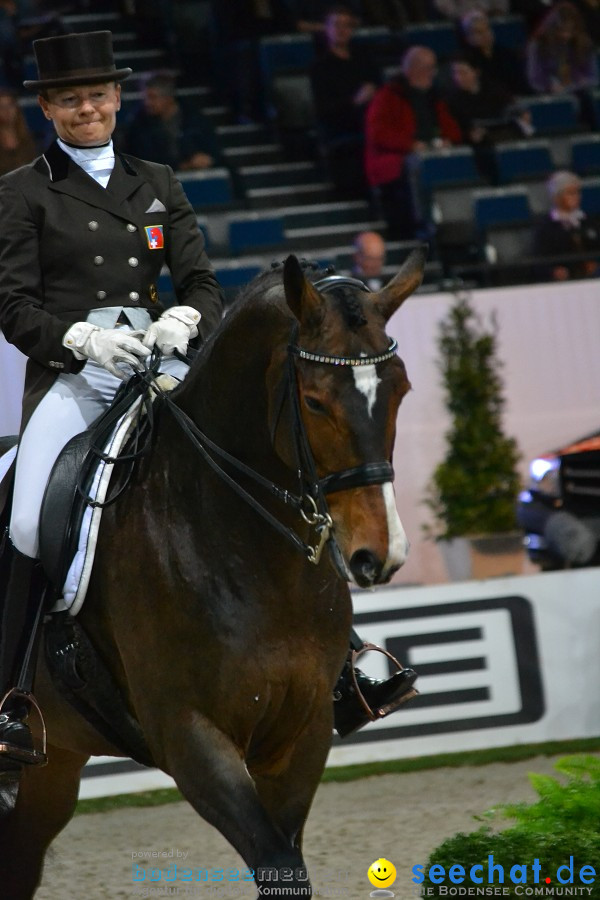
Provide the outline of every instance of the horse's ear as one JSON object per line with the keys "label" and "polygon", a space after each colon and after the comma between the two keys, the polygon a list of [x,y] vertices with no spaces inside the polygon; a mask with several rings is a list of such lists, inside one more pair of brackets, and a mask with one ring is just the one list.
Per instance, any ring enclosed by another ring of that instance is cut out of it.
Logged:
{"label": "horse's ear", "polygon": [[373,302],[387,321],[400,306],[404,300],[418,288],[422,281],[428,246],[424,244],[411,252],[394,278],[381,290],[373,298]]}
{"label": "horse's ear", "polygon": [[323,317],[323,300],[320,295],[305,277],[296,255],[289,255],[286,260],[284,266],[283,281],[286,300],[291,310],[300,323],[305,326],[314,326],[319,325]]}

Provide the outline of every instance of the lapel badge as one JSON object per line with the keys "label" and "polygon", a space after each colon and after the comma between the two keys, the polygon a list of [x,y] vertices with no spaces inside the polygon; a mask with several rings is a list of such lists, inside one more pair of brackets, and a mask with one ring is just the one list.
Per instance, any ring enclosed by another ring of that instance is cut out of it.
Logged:
{"label": "lapel badge", "polygon": [[164,248],[164,242],[163,225],[151,225],[144,228],[146,234],[149,250],[158,250]]}
{"label": "lapel badge", "polygon": [[157,289],[155,284],[151,284],[149,287],[149,293],[150,299],[152,303],[157,303],[158,301],[158,294]]}

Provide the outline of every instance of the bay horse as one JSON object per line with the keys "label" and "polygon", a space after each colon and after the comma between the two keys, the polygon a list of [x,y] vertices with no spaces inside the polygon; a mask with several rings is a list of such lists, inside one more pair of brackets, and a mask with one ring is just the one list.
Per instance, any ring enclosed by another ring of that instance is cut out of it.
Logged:
{"label": "bay horse", "polygon": [[[370,294],[352,279],[308,277],[295,256],[250,283],[198,355],[186,379],[157,412],[152,451],[141,460],[127,492],[105,511],[87,600],[78,618],[118,685],[128,709],[141,728],[154,765],[170,775],[197,813],[221,832],[253,872],[260,897],[269,893],[273,871],[285,872],[285,897],[312,897],[301,849],[303,828],[325,764],[332,737],[332,693],[347,654],[351,620],[350,581],[365,587],[387,582],[404,560],[408,547],[393,499],[391,460],[399,404],[411,385],[384,324],[421,282],[425,252],[416,249],[384,290]],[[122,750],[98,734],[57,691],[40,653],[34,690],[47,722],[48,766],[24,768],[16,793],[0,820],[0,891],[4,900],[28,900],[39,886],[46,848],[73,816],[82,768],[91,755],[123,756]],[[202,455],[197,447],[200,426],[211,435]]]}

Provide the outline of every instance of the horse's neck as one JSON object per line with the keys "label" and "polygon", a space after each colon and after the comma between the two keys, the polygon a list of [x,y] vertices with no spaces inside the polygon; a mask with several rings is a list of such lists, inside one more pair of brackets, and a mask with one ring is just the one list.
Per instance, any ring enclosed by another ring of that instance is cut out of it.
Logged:
{"label": "horse's neck", "polygon": [[285,319],[256,310],[235,316],[231,323],[226,323],[207,347],[176,395],[176,402],[199,426],[231,453],[262,456],[272,453],[267,423],[266,372],[275,346],[279,343],[285,345],[288,328]]}

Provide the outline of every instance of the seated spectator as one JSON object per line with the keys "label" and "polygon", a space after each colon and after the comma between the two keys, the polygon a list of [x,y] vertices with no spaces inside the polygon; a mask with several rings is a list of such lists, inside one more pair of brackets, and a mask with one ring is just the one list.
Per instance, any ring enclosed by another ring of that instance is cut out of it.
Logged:
{"label": "seated spectator", "polygon": [[496,181],[493,147],[497,142],[504,140],[515,140],[531,134],[532,130],[530,112],[512,107],[510,96],[500,86],[488,82],[483,84],[477,70],[466,58],[459,57],[451,62],[451,85],[445,94],[450,111],[459,124],[465,139],[474,149],[477,164],[482,174],[491,181]]}
{"label": "seated spectator", "polygon": [[[540,279],[559,281],[597,276],[600,272],[600,223],[592,221],[581,208],[581,182],[577,175],[568,171],[558,171],[551,176],[547,184],[551,205],[550,211],[540,219],[534,231],[532,245],[532,254],[537,257],[555,257],[556,263],[540,267],[539,274]],[[568,258],[569,254],[583,254],[589,251],[596,257],[572,262]]]}
{"label": "seated spectator", "polygon": [[586,32],[581,15],[572,3],[563,0],[552,7],[540,23],[528,44],[526,53],[527,77],[531,88],[536,92],[546,94],[558,94],[568,92],[579,93],[598,86],[598,68],[595,48],[592,40]]}
{"label": "seated spectator", "polygon": [[38,149],[17,102],[16,94],[10,89],[0,87],[0,176],[32,161],[38,155]]}
{"label": "seated spectator", "polygon": [[433,148],[437,149],[462,142],[462,131],[434,85],[437,69],[436,55],[429,48],[422,46],[412,46],[403,56],[400,73],[377,91],[367,111],[365,164],[367,179],[382,214],[388,224],[390,237],[397,239],[427,236],[431,226],[429,198],[424,194],[419,178],[421,152]]}
{"label": "seated spectator", "polygon": [[497,92],[504,92],[507,98],[513,98],[530,92],[525,75],[524,63],[516,51],[498,45],[488,16],[480,10],[474,10],[462,17],[460,27],[465,57],[478,72],[484,89],[492,89]]}
{"label": "seated spectator", "polygon": [[386,256],[386,248],[384,240],[378,233],[369,231],[359,233],[355,238],[352,276],[359,279],[368,286],[371,291],[380,291],[388,279],[383,272]]}
{"label": "seated spectator", "polygon": [[210,123],[199,111],[184,109],[176,97],[175,81],[172,75],[158,72],[150,76],[144,84],[142,104],[126,126],[122,146],[125,151],[137,157],[169,165],[176,170],[196,170],[209,168],[220,161],[215,135]]}
{"label": "seated spectator", "polygon": [[509,0],[433,0],[433,7],[440,16],[447,19],[458,21],[471,11],[478,10],[489,16],[506,16],[510,11],[510,4]]}
{"label": "seated spectator", "polygon": [[339,194],[347,196],[365,195],[366,190],[363,164],[364,130],[364,118],[366,107],[374,95],[379,79],[379,72],[370,58],[359,49],[350,46],[355,27],[355,17],[349,8],[338,5],[330,8],[325,19],[325,31],[326,49],[319,54],[310,71],[311,84],[313,94],[320,146],[329,165],[331,177]]}

